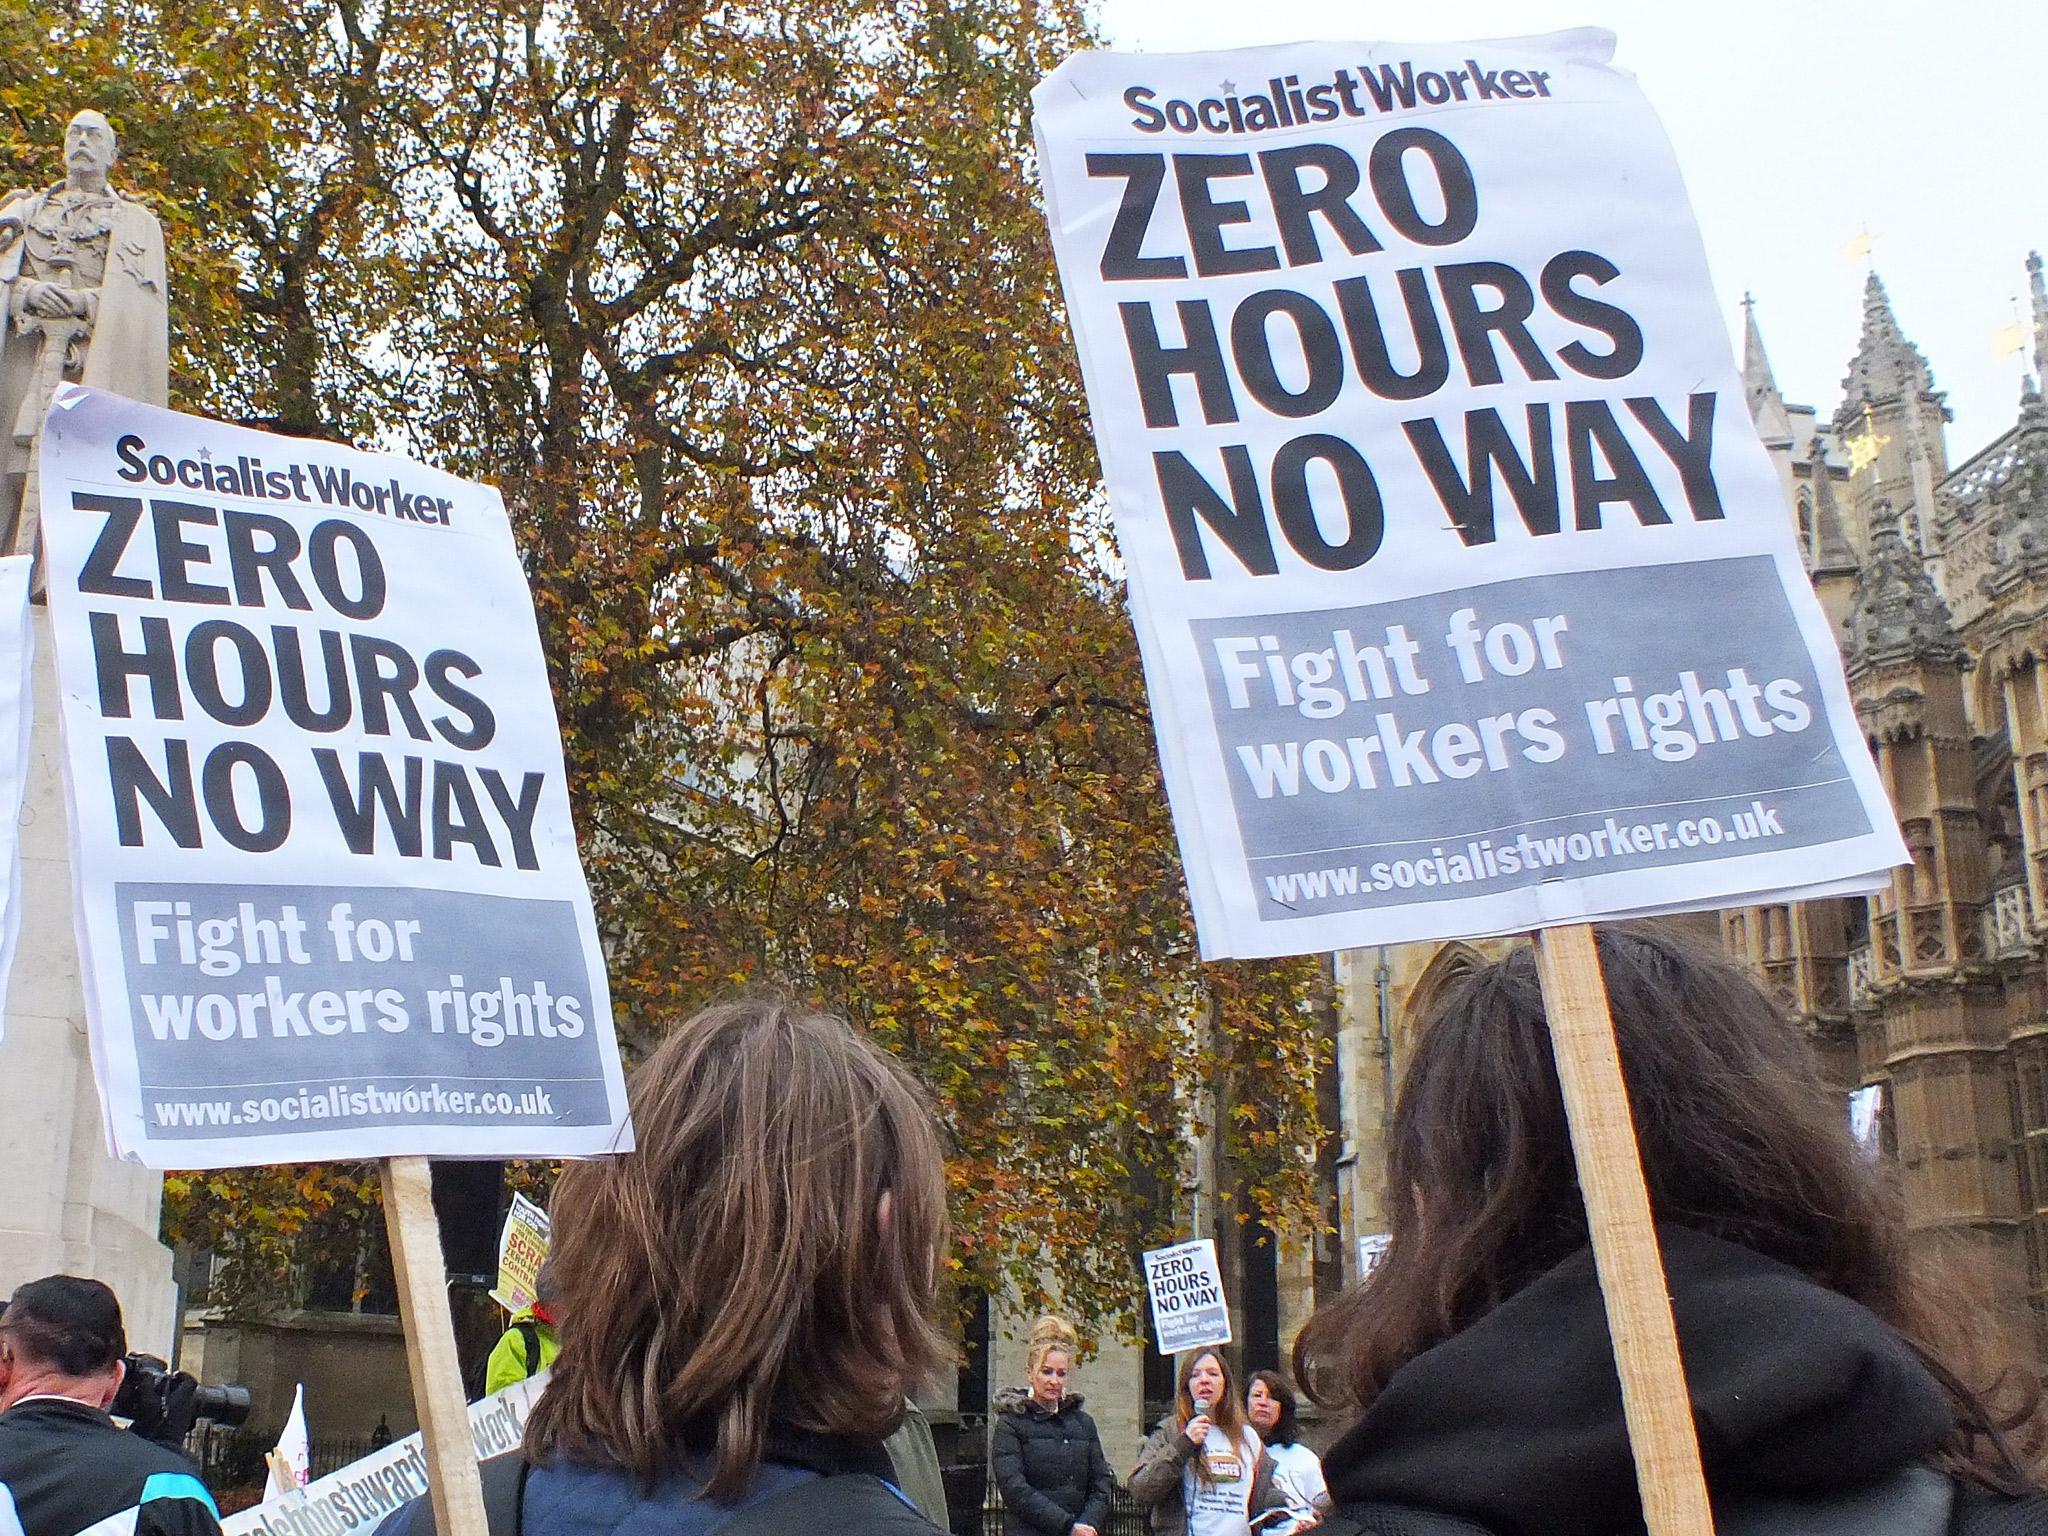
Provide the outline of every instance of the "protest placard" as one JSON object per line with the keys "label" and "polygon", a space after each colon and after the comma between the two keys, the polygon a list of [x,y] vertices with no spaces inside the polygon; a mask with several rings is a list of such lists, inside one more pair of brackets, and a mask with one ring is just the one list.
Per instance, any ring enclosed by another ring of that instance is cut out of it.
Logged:
{"label": "protest placard", "polygon": [[1391,1234],[1384,1233],[1360,1234],[1357,1241],[1358,1275],[1361,1281],[1371,1276],[1383,1260],[1391,1241]]}
{"label": "protest placard", "polygon": [[514,1314],[530,1309],[536,1302],[538,1277],[549,1247],[550,1222],[547,1211],[516,1192],[501,1230],[497,1286],[489,1295],[502,1307]]}
{"label": "protest placard", "polygon": [[1212,1239],[1199,1239],[1143,1253],[1143,1260],[1157,1344],[1162,1354],[1231,1342],[1232,1332],[1215,1245]]}
{"label": "protest placard", "polygon": [[25,556],[0,557],[0,1014],[4,1012],[21,920],[22,882],[19,830],[31,755],[33,634],[28,605],[32,560]]}
{"label": "protest placard", "polygon": [[1281,955],[1814,893],[1874,890],[1904,850],[1848,699],[1833,635],[1805,576],[1781,488],[1752,427],[1681,180],[1660,126],[1601,32],[1466,45],[1315,44],[1182,56],[1078,54],[1034,93],[1042,172],[1204,957]]}
{"label": "protest placard", "polygon": [[601,953],[572,829],[556,718],[521,562],[498,493],[399,458],[272,436],[67,387],[52,407],[41,451],[44,518],[82,954],[95,1063],[115,1154],[154,1167],[209,1167],[338,1157],[583,1155],[631,1144]]}
{"label": "protest placard", "polygon": [[[310,1481],[304,1488],[222,1518],[223,1536],[338,1536],[347,1531],[372,1531],[399,1506],[430,1491],[430,1470],[417,1431],[337,1471]],[[468,1426],[475,1456],[481,1461],[519,1446],[526,1420],[547,1379],[546,1372],[520,1381],[468,1407]]]}

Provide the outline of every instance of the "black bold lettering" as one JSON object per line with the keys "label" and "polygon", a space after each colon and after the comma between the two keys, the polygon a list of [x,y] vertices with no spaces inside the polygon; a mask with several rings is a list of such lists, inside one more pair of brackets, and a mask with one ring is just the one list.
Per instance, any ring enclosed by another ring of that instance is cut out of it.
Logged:
{"label": "black bold lettering", "polygon": [[218,524],[217,508],[164,499],[152,499],[151,506],[162,598],[171,602],[226,606],[231,600],[227,588],[193,581],[187,576],[189,566],[212,564],[211,552],[203,545],[184,540],[180,530],[190,525],[213,526]]}
{"label": "black bold lettering", "polygon": [[1235,423],[1239,418],[1213,317],[1205,300],[1182,300],[1175,304],[1185,344],[1169,348],[1160,341],[1151,304],[1140,301],[1121,302],[1118,307],[1147,425],[1151,427],[1174,427],[1180,422],[1170,382],[1174,374],[1187,374],[1195,379],[1205,421],[1210,424]]}
{"label": "black bold lettering", "polygon": [[1576,340],[1559,349],[1558,356],[1567,366],[1583,376],[1607,380],[1625,377],[1641,363],[1645,347],[1640,327],[1625,310],[1576,291],[1570,284],[1583,276],[1602,286],[1619,275],[1619,269],[1605,258],[1591,252],[1575,250],[1560,253],[1545,264],[1538,282],[1545,301],[1561,318],[1608,336],[1614,345],[1606,354],[1595,353]]}
{"label": "black bold lettering", "polygon": [[101,714],[106,717],[124,719],[132,716],[130,679],[142,675],[150,684],[150,716],[161,721],[183,719],[177,662],[168,620],[158,615],[139,618],[142,646],[138,652],[125,649],[119,615],[94,610],[88,614],[89,632],[93,648]]}
{"label": "black bold lettering", "polygon": [[119,576],[114,572],[141,520],[143,504],[140,499],[74,491],[72,499],[75,511],[106,513],[106,519],[81,570],[77,583],[81,592],[118,597],[150,598],[155,594],[150,582],[144,578]]}
{"label": "black bold lettering", "polygon": [[[211,823],[225,841],[243,852],[269,852],[279,847],[289,835],[291,818],[288,786],[282,771],[266,753],[248,742],[228,741],[215,746],[208,755],[201,772],[202,791]],[[244,822],[234,780],[235,769],[246,768],[255,778],[258,820],[253,827]]]}
{"label": "black bold lettering", "polygon": [[1234,445],[1221,450],[1232,496],[1227,502],[1179,451],[1155,452],[1154,461],[1163,504],[1185,579],[1212,579],[1197,519],[1209,526],[1247,570],[1258,575],[1275,575],[1278,569],[1260,491],[1247,448]]}
{"label": "black bold lettering", "polygon": [[1105,281],[1115,281],[1186,277],[1186,261],[1178,255],[1147,257],[1140,254],[1164,180],[1166,158],[1160,154],[1088,154],[1084,161],[1089,177],[1121,177],[1125,181],[1120,204],[1105,244],[1098,271]]}
{"label": "black bold lettering", "polygon": [[1716,396],[1712,391],[1690,394],[1687,431],[1682,435],[1653,397],[1630,398],[1625,403],[1677,468],[1692,514],[1696,520],[1720,520],[1724,513],[1711,468],[1711,456]]}
{"label": "black bold lettering", "polygon": [[[1272,499],[1275,519],[1292,548],[1313,566],[1330,571],[1352,570],[1370,560],[1380,547],[1385,532],[1382,500],[1368,463],[1347,440],[1332,435],[1306,435],[1287,442],[1275,456],[1272,473]],[[1333,545],[1324,537],[1307,480],[1308,465],[1323,462],[1334,472],[1346,518],[1346,533],[1342,542]]]}
{"label": "black bold lettering", "polygon": [[[366,531],[350,522],[331,519],[314,526],[307,546],[314,583],[325,600],[338,612],[355,619],[368,619],[381,612],[386,600],[386,577],[374,542]],[[353,595],[344,587],[337,552],[344,543],[353,552],[357,590]]]}
{"label": "black bold lettering", "polygon": [[342,635],[326,629],[317,633],[324,673],[326,706],[316,709],[312,703],[302,648],[303,636],[295,627],[280,625],[271,629],[279,695],[288,720],[304,730],[328,733],[343,729],[354,715]]}
{"label": "black bold lettering", "polygon": [[454,844],[459,841],[470,845],[480,863],[490,867],[500,867],[502,862],[484,823],[482,811],[463,765],[436,761],[433,765],[433,811],[434,834],[432,856],[437,861],[450,861]]}
{"label": "black bold lettering", "polygon": [[[1284,417],[1298,418],[1316,415],[1334,403],[1344,383],[1345,367],[1335,326],[1318,302],[1308,295],[1292,290],[1267,290],[1245,300],[1233,314],[1231,327],[1232,349],[1239,374],[1254,399],[1266,409]],[[1280,377],[1273,358],[1270,320],[1283,314],[1294,326],[1307,367],[1308,379],[1300,391],[1290,391]]]}
{"label": "black bold lettering", "polygon": [[1557,477],[1549,405],[1538,403],[1526,407],[1530,453],[1526,464],[1496,410],[1482,409],[1465,413],[1467,474],[1461,477],[1436,421],[1426,418],[1403,423],[1403,429],[1451,522],[1467,547],[1495,541],[1495,475],[1504,482],[1525,527],[1534,536],[1561,532]]}
{"label": "black bold lettering", "polygon": [[[260,608],[265,602],[262,577],[267,574],[281,601],[289,608],[307,612],[313,607],[291,566],[302,550],[297,528],[287,520],[265,513],[229,509],[222,515],[229,564],[237,605]],[[259,549],[255,541],[259,534],[268,541],[266,547]]]}
{"label": "black bold lettering", "polygon": [[533,828],[545,775],[537,771],[529,771],[524,775],[517,796],[510,793],[500,770],[483,766],[478,772],[487,793],[503,821],[513,844],[515,865],[520,869],[535,870],[538,866]]}
{"label": "black bold lettering", "polygon": [[[1485,261],[1446,265],[1436,273],[1467,374],[1474,385],[1500,384],[1503,377],[1492,339],[1496,333],[1504,339],[1530,379],[1549,381],[1559,377],[1525,324],[1534,311],[1535,297],[1526,278],[1517,269],[1498,262]],[[1496,308],[1482,309],[1476,295],[1481,287],[1494,290],[1502,300]]]}
{"label": "black bold lettering", "polygon": [[1394,366],[1386,334],[1366,275],[1337,281],[1334,287],[1358,375],[1372,393],[1383,399],[1404,400],[1419,398],[1439,390],[1448,378],[1450,357],[1423,268],[1408,268],[1396,274],[1417,356],[1416,372],[1402,375]]}
{"label": "black bold lettering", "polygon": [[373,636],[354,634],[349,639],[361,706],[362,729],[367,735],[391,735],[387,701],[396,708],[411,736],[422,741],[431,739],[412,696],[421,679],[418,666],[408,651],[396,643]]}
{"label": "black bold lettering", "polygon": [[338,826],[351,853],[359,855],[375,854],[380,821],[389,826],[395,851],[402,857],[419,858],[423,848],[423,806],[424,762],[419,756],[404,757],[404,785],[402,793],[384,756],[370,751],[357,754],[355,786],[350,784],[338,752],[330,748],[314,748],[313,755]]}
{"label": "black bold lettering", "polygon": [[[1312,216],[1320,215],[1351,255],[1378,253],[1384,247],[1348,201],[1361,185],[1360,167],[1349,153],[1337,145],[1315,144],[1272,149],[1257,156],[1290,267],[1319,262],[1322,254]],[[1301,172],[1311,169],[1321,173],[1322,185],[1312,190],[1302,187]]]}
{"label": "black bold lettering", "polygon": [[[1469,165],[1451,140],[1425,127],[1399,128],[1379,137],[1370,153],[1368,174],[1380,209],[1399,233],[1419,245],[1451,246],[1469,236],[1476,225],[1478,214],[1475,182]],[[1417,208],[1407,170],[1408,152],[1421,152],[1433,169],[1446,210],[1438,223],[1427,222]]]}
{"label": "black bold lettering", "polygon": [[203,846],[188,744],[179,738],[164,741],[165,779],[160,779],[135,742],[125,737],[108,737],[106,742],[110,791],[114,802],[118,843],[125,848],[145,846],[140,810],[144,801],[180,848],[195,849]]}
{"label": "black bold lettering", "polygon": [[[269,658],[260,640],[242,625],[228,621],[206,621],[192,628],[185,646],[185,672],[195,700],[208,715],[222,723],[237,726],[251,726],[265,717],[274,693]],[[239,703],[230,704],[225,697],[218,668],[218,645],[225,641],[236,654],[241,696]]]}
{"label": "black bold lettering", "polygon": [[[1602,527],[1602,504],[1619,501],[1628,503],[1644,526],[1668,524],[1672,521],[1617,421],[1604,400],[1568,402],[1565,407],[1565,432],[1575,508],[1575,526],[1583,531]],[[1601,476],[1594,454],[1595,445],[1613,473]]]}
{"label": "black bold lettering", "polygon": [[1214,180],[1248,177],[1253,173],[1250,157],[1244,154],[1178,154],[1173,157],[1183,219],[1197,272],[1204,276],[1243,274],[1277,269],[1280,265],[1279,252],[1269,247],[1234,249],[1223,244],[1222,231],[1226,226],[1252,223],[1249,205],[1241,201],[1214,201],[1209,183]]}
{"label": "black bold lettering", "polygon": [[466,719],[466,725],[458,726],[446,715],[437,717],[430,724],[450,744],[465,750],[475,750],[488,744],[495,736],[495,717],[489,706],[478,696],[451,680],[452,674],[473,679],[481,674],[481,666],[469,656],[450,648],[432,652],[426,659],[423,670],[426,683],[435,696]]}

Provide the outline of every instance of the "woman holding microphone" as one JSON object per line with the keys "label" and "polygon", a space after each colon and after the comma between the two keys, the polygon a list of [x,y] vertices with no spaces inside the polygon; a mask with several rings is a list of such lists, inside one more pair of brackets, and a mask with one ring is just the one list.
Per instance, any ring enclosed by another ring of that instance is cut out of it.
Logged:
{"label": "woman holding microphone", "polygon": [[1133,1499],[1145,1511],[1151,1536],[1245,1536],[1287,1523],[1294,1512],[1275,1478],[1276,1466],[1240,1409],[1240,1396],[1222,1354],[1206,1348],[1182,1357],[1175,1404],[1149,1437],[1127,1482]]}

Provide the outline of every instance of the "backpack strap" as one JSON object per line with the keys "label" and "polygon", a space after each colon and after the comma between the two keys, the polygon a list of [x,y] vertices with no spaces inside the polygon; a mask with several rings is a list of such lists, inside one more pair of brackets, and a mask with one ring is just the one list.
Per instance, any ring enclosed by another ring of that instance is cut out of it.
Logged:
{"label": "backpack strap", "polygon": [[517,1320],[512,1326],[520,1335],[524,1346],[525,1376],[530,1378],[537,1374],[541,1366],[541,1347],[537,1323],[530,1317]]}
{"label": "backpack strap", "polygon": [[478,1466],[488,1536],[521,1536],[523,1521],[522,1500],[530,1466],[520,1450],[516,1449],[483,1460]]}

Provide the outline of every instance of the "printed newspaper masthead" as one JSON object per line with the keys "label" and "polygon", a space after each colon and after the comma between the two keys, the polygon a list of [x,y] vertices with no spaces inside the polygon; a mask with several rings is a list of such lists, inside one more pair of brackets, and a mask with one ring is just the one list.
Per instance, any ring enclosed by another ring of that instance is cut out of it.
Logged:
{"label": "printed newspaper masthead", "polygon": [[1033,93],[1048,214],[1081,359],[1204,957],[1271,956],[1878,887],[1905,850],[1850,703],[1834,637],[1805,576],[1779,485],[1752,427],[1677,166],[1655,117],[1602,31],[1455,45],[1309,44],[1194,55],[1077,54]]}
{"label": "printed newspaper masthead", "polygon": [[95,1068],[114,1154],[156,1168],[228,1166],[348,1157],[594,1155],[632,1145],[601,952],[572,827],[558,728],[527,586],[499,494],[404,459],[277,437],[64,385],[49,414],[40,452],[48,586],[60,690],[79,938]]}

